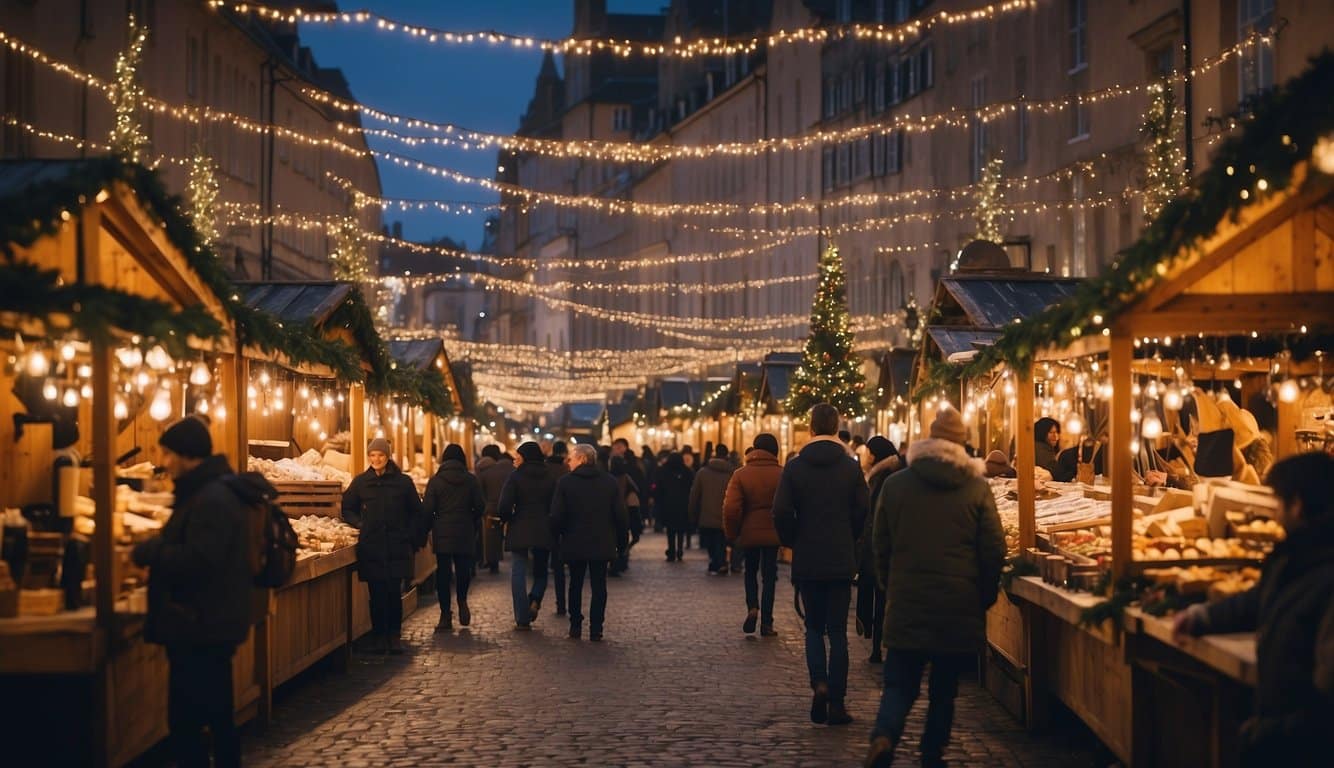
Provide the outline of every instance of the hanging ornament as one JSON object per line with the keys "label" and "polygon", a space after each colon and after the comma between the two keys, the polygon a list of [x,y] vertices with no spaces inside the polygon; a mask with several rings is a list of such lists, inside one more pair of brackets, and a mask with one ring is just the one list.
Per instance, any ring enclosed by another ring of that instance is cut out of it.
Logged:
{"label": "hanging ornament", "polygon": [[135,385],[141,393],[152,383],[152,378],[148,372],[140,370],[135,377]]}
{"label": "hanging ornament", "polygon": [[93,396],[93,389],[90,384],[84,383],[80,390],[80,396],[87,400],[91,400]]}
{"label": "hanging ornament", "polygon": [[80,364],[77,368],[77,376],[82,379],[87,379],[91,378],[92,372],[92,367],[87,364]]}
{"label": "hanging ornament", "polygon": [[222,420],[226,418],[227,410],[224,403],[219,403],[213,411],[213,418],[216,420]]}
{"label": "hanging ornament", "polygon": [[1053,393],[1055,397],[1062,398],[1068,394],[1068,386],[1064,379],[1057,380],[1053,386]]}
{"label": "hanging ornament", "polygon": [[164,388],[158,390],[153,399],[149,410],[149,414],[155,421],[164,421],[170,417],[172,413],[172,399],[169,390]]}
{"label": "hanging ornament", "polygon": [[207,365],[202,360],[197,362],[193,365],[189,379],[190,384],[197,386],[205,386],[212,380],[212,376]]}

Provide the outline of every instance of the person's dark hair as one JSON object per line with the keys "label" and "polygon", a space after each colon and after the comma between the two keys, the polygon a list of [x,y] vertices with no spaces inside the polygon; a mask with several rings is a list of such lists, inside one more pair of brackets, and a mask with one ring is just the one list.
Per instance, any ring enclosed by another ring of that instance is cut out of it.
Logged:
{"label": "person's dark hair", "polygon": [[693,454],[693,449],[691,445],[687,444],[682,447],[682,449],[678,452],[684,455],[685,454]]}
{"label": "person's dark hair", "polygon": [[838,430],[837,435],[838,439],[843,443],[848,444],[851,439],[851,435],[849,431],[845,429],[841,430]]}
{"label": "person's dark hair", "polygon": [[608,470],[608,462],[611,456],[611,446],[607,445],[596,445],[596,462],[601,469]]}
{"label": "person's dark hair", "polygon": [[629,450],[630,446],[628,440],[622,437],[620,437],[613,440],[612,445],[622,445],[625,449]]}
{"label": "person's dark hair", "polygon": [[753,444],[754,448],[766,451],[773,454],[776,459],[779,453],[779,444],[776,436],[770,433],[761,433],[755,437]]}
{"label": "person's dark hair", "polygon": [[481,456],[484,458],[491,458],[494,460],[498,460],[501,456],[501,451],[498,445],[494,444],[487,444],[481,451]]}
{"label": "person's dark hair", "polygon": [[564,457],[568,455],[568,446],[564,441],[558,440],[552,443],[551,454],[554,457]]}
{"label": "person's dark hair", "polygon": [[1268,474],[1265,481],[1286,506],[1297,500],[1301,505],[1300,515],[1305,524],[1326,524],[1331,522],[1331,496],[1334,489],[1331,479],[1334,475],[1334,459],[1324,452],[1311,452],[1288,457],[1274,464]]}
{"label": "person's dark hair", "polygon": [[720,444],[715,447],[715,458],[727,458],[729,454],[729,449],[724,445]]}
{"label": "person's dark hair", "polygon": [[831,405],[827,403],[820,403],[810,408],[809,418],[811,433],[817,436],[831,436],[837,434],[840,417],[838,411]]}
{"label": "person's dark hair", "polygon": [[452,443],[443,450],[441,457],[441,462],[453,460],[461,462],[466,464],[466,456],[462,447],[456,443]]}
{"label": "person's dark hair", "polygon": [[1060,432],[1060,425],[1055,419],[1048,417],[1043,417],[1036,421],[1034,427],[1034,437],[1036,442],[1040,444],[1046,441],[1049,433],[1053,428]]}

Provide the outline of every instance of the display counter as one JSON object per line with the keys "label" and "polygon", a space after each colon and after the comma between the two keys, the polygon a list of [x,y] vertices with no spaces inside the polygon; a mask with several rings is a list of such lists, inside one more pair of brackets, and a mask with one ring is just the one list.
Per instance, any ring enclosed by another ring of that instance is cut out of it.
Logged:
{"label": "display counter", "polygon": [[351,581],[355,579],[355,547],[346,547],[323,555],[299,560],[291,580],[287,585],[273,591],[272,612],[268,623],[270,635],[271,688],[275,688],[327,656],[337,652],[346,653],[351,639],[349,590]]}

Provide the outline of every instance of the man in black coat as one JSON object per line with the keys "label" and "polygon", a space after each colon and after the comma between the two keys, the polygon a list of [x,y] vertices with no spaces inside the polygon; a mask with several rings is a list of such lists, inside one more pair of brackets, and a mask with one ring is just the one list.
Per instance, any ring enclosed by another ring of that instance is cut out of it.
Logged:
{"label": "man in black coat", "polygon": [[[773,505],[774,523],[783,544],[793,549],[792,576],[805,608],[807,663],[813,695],[810,712],[812,722],[842,725],[852,722],[844,706],[848,668],[847,622],[851,596],[851,583],[857,571],[856,541],[861,534],[869,510],[868,491],[859,466],[836,436],[840,416],[831,405],[820,403],[810,410],[810,427],[814,438],[784,468]],[[826,657],[825,636],[829,645]]]}
{"label": "man in black coat", "polygon": [[[506,549],[511,552],[511,584],[516,630],[523,631],[531,629],[531,623],[537,616],[547,587],[549,558],[553,543],[549,517],[556,484],[556,479],[546,465],[540,445],[530,441],[520,445],[517,450],[520,462],[503,487],[497,509],[498,517],[506,526]],[[527,586],[531,564],[532,588]]]}
{"label": "man in black coat", "polygon": [[357,549],[359,579],[368,585],[372,625],[373,649],[397,655],[403,652],[400,639],[402,620],[402,582],[413,575],[414,551],[425,542],[420,541],[423,518],[421,501],[411,478],[402,472],[390,456],[390,445],[383,437],[369,442],[367,453],[369,469],[354,478],[342,498],[341,510],[344,521],[360,530]]}
{"label": "man in black coat", "polygon": [[507,454],[503,453],[498,445],[490,444],[483,448],[482,457],[476,464],[476,476],[481,486],[485,504],[485,516],[479,537],[482,562],[492,574],[499,573],[499,563],[502,557],[503,541],[501,524],[496,515],[496,510],[502,489],[515,468],[514,460]]}
{"label": "man in black coat", "polygon": [[1178,614],[1174,629],[1178,636],[1256,631],[1257,635],[1257,681],[1254,699],[1255,714],[1242,725],[1240,762],[1244,766],[1327,766],[1334,751],[1334,635],[1334,479],[1334,461],[1327,454],[1315,452],[1293,456],[1273,465],[1266,479],[1283,505],[1278,516],[1288,535],[1266,559],[1259,582],[1248,591],[1208,606],[1198,604]]}
{"label": "man in black coat", "polygon": [[[565,565],[560,555],[559,542],[554,540],[550,557],[554,591],[556,596],[556,617],[566,617],[566,570]],[[551,444],[551,453],[546,459],[547,466],[553,477],[558,480],[566,475],[570,470],[567,462],[569,455],[567,444],[563,441],[557,440]]]}
{"label": "man in black coat", "polygon": [[653,493],[656,521],[667,529],[667,540],[666,561],[671,562],[682,562],[689,525],[689,499],[694,476],[692,471],[685,466],[682,454],[671,452],[662,467],[655,471]]}
{"label": "man in black coat", "polygon": [[466,470],[464,450],[457,444],[450,444],[442,453],[440,466],[427,484],[423,504],[430,526],[437,563],[436,582],[440,614],[436,632],[452,631],[451,584],[457,597],[460,626],[470,626],[471,615],[467,600],[474,564],[477,540],[485,508],[483,492],[478,478]]}
{"label": "man in black coat", "polygon": [[235,766],[240,764],[240,745],[234,722],[232,659],[236,646],[245,640],[251,623],[253,583],[247,509],[224,481],[234,473],[223,455],[212,455],[212,442],[206,425],[192,416],[174,424],[161,435],[162,462],[174,480],[173,514],[158,536],[135,547],[133,561],[149,568],[149,611],[145,628],[146,640],[166,646],[169,665],[168,718],[171,746],[180,765],[209,765],[210,755],[202,731],[211,731],[213,758],[217,766]]}
{"label": "man in black coat", "polygon": [[587,571],[591,582],[592,596],[590,609],[589,638],[594,641],[602,640],[607,598],[606,585],[608,564],[627,546],[628,530],[627,511],[616,480],[596,466],[596,450],[590,445],[575,445],[570,455],[571,472],[557,482],[551,510],[551,527],[559,537],[562,556],[570,571],[568,605],[570,620],[570,637],[578,639],[581,635],[583,617],[581,607],[584,577]]}

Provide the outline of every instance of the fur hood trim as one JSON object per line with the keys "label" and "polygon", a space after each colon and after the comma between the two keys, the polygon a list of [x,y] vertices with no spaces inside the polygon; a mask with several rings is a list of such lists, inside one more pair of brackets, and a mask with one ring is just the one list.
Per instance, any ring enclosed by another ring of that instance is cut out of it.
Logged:
{"label": "fur hood trim", "polygon": [[879,472],[886,471],[895,471],[902,467],[902,460],[897,454],[886,458],[874,464],[865,472],[865,476],[868,481]]}
{"label": "fur hood trim", "polygon": [[910,466],[923,459],[933,460],[957,467],[962,470],[978,477],[985,477],[985,460],[970,457],[962,445],[951,441],[937,438],[926,438],[913,441],[908,447],[908,462]]}

